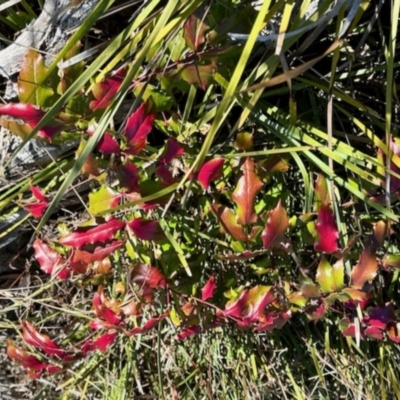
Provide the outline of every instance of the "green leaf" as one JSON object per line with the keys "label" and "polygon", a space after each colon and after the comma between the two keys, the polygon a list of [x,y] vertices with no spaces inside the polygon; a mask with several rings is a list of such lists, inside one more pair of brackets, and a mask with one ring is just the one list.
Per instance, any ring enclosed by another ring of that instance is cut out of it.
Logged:
{"label": "green leaf", "polygon": [[335,292],[341,290],[344,286],[344,267],[343,260],[338,260],[333,266],[329,263],[325,257],[323,257],[317,268],[316,280],[324,293],[328,293]]}
{"label": "green leaf", "polygon": [[58,98],[59,96],[56,92],[56,90],[59,79],[55,73],[51,74],[46,81],[42,83],[44,77],[49,69],[45,66],[43,57],[36,51],[32,49],[30,49],[25,56],[21,68],[18,80],[18,92],[20,101],[24,103],[28,103],[46,108],[51,106]]}
{"label": "green leaf", "polygon": [[98,215],[103,214],[112,208],[118,205],[119,199],[118,194],[110,188],[103,185],[99,190],[95,192],[91,192],[89,195],[89,205],[88,209],[90,213],[94,215]]}

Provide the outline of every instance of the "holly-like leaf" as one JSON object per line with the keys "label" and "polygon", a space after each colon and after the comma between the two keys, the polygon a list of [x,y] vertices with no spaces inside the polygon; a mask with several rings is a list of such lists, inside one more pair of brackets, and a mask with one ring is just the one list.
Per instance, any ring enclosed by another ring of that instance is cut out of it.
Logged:
{"label": "holly-like leaf", "polygon": [[237,223],[237,219],[233,211],[228,208],[215,203],[210,207],[217,218],[223,231],[228,234],[232,236],[235,240],[244,241],[248,240],[247,236],[244,231],[242,226]]}
{"label": "holly-like leaf", "polygon": [[23,350],[14,346],[11,340],[7,340],[7,355],[8,357],[17,361],[25,368],[30,370],[30,377],[33,379],[38,378],[41,374],[39,373],[47,368],[48,364],[40,362],[37,358]]}
{"label": "holly-like leaf", "polygon": [[344,265],[342,259],[338,260],[333,266],[323,257],[317,269],[316,280],[319,285],[324,293],[330,293],[335,292],[341,290],[344,286]]}
{"label": "holly-like leaf", "polygon": [[136,155],[145,147],[148,134],[150,133],[155,119],[155,115],[147,112],[147,103],[145,102],[129,117],[125,128],[124,135],[126,137],[128,149],[125,151],[127,154]]}
{"label": "holly-like leaf", "polygon": [[49,246],[38,238],[37,238],[33,244],[33,248],[35,252],[35,258],[38,262],[42,271],[46,273],[52,275],[56,275],[60,279],[67,279],[69,275],[69,270],[68,270],[66,261],[62,258],[60,254],[54,250]]}
{"label": "holly-like leaf", "polygon": [[117,330],[113,332],[107,332],[101,335],[100,336],[93,340],[86,340],[83,344],[81,350],[84,355],[85,355],[90,352],[97,350],[101,352],[105,352],[114,342],[118,334]]}
{"label": "holly-like leaf", "polygon": [[97,148],[100,152],[106,155],[116,154],[117,155],[121,153],[121,150],[119,145],[115,138],[110,134],[106,131],[102,136],[98,143]]}
{"label": "holly-like leaf", "polygon": [[212,298],[217,287],[215,281],[215,277],[213,276],[212,275],[205,285],[201,290],[202,295],[201,299],[204,301],[209,300],[207,299]]}
{"label": "holly-like leaf", "polygon": [[166,165],[161,165],[157,167],[155,171],[156,175],[160,177],[162,185],[169,186],[177,182],[177,181],[173,176],[172,172],[170,171]]}
{"label": "holly-like leaf", "polygon": [[333,213],[329,205],[322,205],[319,210],[318,215],[318,219],[315,227],[318,234],[317,239],[314,245],[315,251],[323,252],[329,254],[330,254],[338,250],[338,246],[337,241],[339,237],[338,231],[336,227],[335,220]]}
{"label": "holly-like leaf", "polygon": [[32,203],[24,205],[24,207],[33,217],[38,219],[42,217],[48,205],[48,203],[46,202],[35,202],[37,203]]}
{"label": "holly-like leaf", "polygon": [[165,288],[167,284],[166,280],[159,270],[156,268],[142,263],[138,263],[134,268],[131,275],[132,281],[140,286],[144,285],[154,289],[159,287],[161,288]]}
{"label": "holly-like leaf", "polygon": [[56,101],[59,96],[56,92],[57,85],[59,80],[56,73],[52,73],[50,77],[44,82],[42,82],[43,78],[47,73],[49,69],[45,66],[43,56],[34,49],[29,49],[24,58],[21,67],[18,79],[18,90],[19,98],[22,103],[28,103],[44,107],[49,107]]}
{"label": "holly-like leaf", "polygon": [[[15,103],[8,103],[10,104],[0,105],[0,116],[6,116],[21,120],[28,124],[30,128],[34,129],[39,122],[46,113],[42,109],[31,104]],[[54,136],[55,135],[62,130],[62,126],[56,122],[54,125],[47,125],[43,127],[38,131],[37,136],[46,140],[51,141]],[[8,129],[12,130],[12,126],[2,119],[1,121],[3,126]]]}
{"label": "holly-like leaf", "polygon": [[[103,288],[99,286],[98,292],[94,294],[92,302],[96,315],[101,321],[106,323],[99,326],[102,328],[106,328],[118,326],[122,321],[122,320],[111,308],[107,307],[106,302],[107,300],[104,294]],[[96,321],[92,321],[89,325],[92,329],[98,329],[99,325],[96,325]]]}
{"label": "holly-like leaf", "polygon": [[32,193],[32,194],[38,201],[47,202],[48,202],[48,198],[44,194],[39,187],[33,186],[31,186],[30,189]]}
{"label": "holly-like leaf", "polygon": [[196,62],[191,63],[193,64],[188,64],[181,67],[178,72],[171,78],[175,80],[178,79],[182,79],[189,84],[195,86],[204,90],[206,90],[213,81],[214,76],[217,70],[216,65],[212,64],[199,64]]}
{"label": "holly-like leaf", "polygon": [[175,139],[170,137],[167,141],[165,148],[163,152],[159,158],[159,163],[169,164],[173,159],[183,155],[184,153],[184,149],[182,145]]}
{"label": "holly-like leaf", "polygon": [[119,240],[115,240],[110,243],[105,244],[104,246],[100,246],[96,247],[93,251],[88,251],[76,249],[74,252],[73,261],[75,263],[82,262],[88,264],[90,264],[96,261],[101,261],[113,254],[114,252],[124,244],[124,241]]}
{"label": "holly-like leaf", "polygon": [[204,23],[202,19],[199,19],[195,14],[191,14],[184,25],[184,38],[187,45],[189,47],[196,52],[197,52],[199,48],[205,41],[205,37],[206,33],[210,28],[207,24]]}
{"label": "holly-like leaf", "polygon": [[197,174],[197,178],[204,190],[208,188],[211,182],[219,179],[222,175],[224,160],[223,158],[215,158],[205,163],[200,169]]}
{"label": "holly-like leaf", "polygon": [[94,84],[92,88],[92,93],[95,99],[90,102],[89,106],[92,111],[95,111],[107,108],[111,102],[111,101],[119,89],[127,72],[127,68],[121,68],[114,74],[105,79],[104,81]]}
{"label": "holly-like leaf", "polygon": [[351,283],[352,287],[361,290],[366,282],[373,279],[376,275],[378,270],[378,265],[375,253],[371,247],[371,245],[363,250],[360,256],[358,264],[354,267],[350,275],[351,279]]}
{"label": "holly-like leaf", "polygon": [[232,199],[237,205],[237,220],[240,225],[248,225],[256,221],[256,216],[254,213],[254,201],[257,194],[263,186],[263,184],[256,173],[254,163],[251,158],[248,157],[241,168],[243,174],[238,183],[232,195]]}
{"label": "holly-like leaf", "polygon": [[280,199],[277,205],[270,213],[268,217],[267,223],[263,231],[261,236],[263,243],[265,249],[270,249],[279,245],[286,240],[284,234],[286,230],[289,226],[289,219],[286,212],[285,208],[281,204]]}
{"label": "holly-like leaf", "polygon": [[25,321],[21,323],[22,329],[22,336],[25,342],[43,351],[48,355],[56,355],[62,357],[65,353],[59,346],[50,339],[48,335],[41,334],[36,330],[32,323],[28,322],[29,321]]}
{"label": "holly-like leaf", "polygon": [[135,192],[136,193],[140,193],[139,182],[139,175],[137,167],[127,158],[124,163],[119,167],[117,175],[120,183],[120,186],[125,189],[129,193]]}
{"label": "holly-like leaf", "polygon": [[164,232],[157,221],[152,221],[146,220],[139,218],[135,218],[126,225],[131,229],[135,236],[142,240],[152,241],[156,241],[165,239],[165,235]]}
{"label": "holly-like leaf", "polygon": [[60,239],[58,243],[76,248],[80,248],[87,244],[93,244],[97,242],[104,242],[109,240],[119,231],[125,227],[125,223],[114,218],[112,218],[107,222],[103,223],[93,228],[79,228],[74,232]]}
{"label": "holly-like leaf", "polygon": [[271,286],[263,286],[259,285],[248,290],[244,290],[236,300],[231,300],[227,302],[223,315],[226,316],[244,319],[245,324],[262,321],[265,317],[264,309],[276,299]]}
{"label": "holly-like leaf", "polygon": [[89,193],[89,207],[88,207],[90,214],[97,215],[112,208],[118,206],[121,196],[118,192],[116,192],[112,189],[106,186],[101,186],[98,191]]}

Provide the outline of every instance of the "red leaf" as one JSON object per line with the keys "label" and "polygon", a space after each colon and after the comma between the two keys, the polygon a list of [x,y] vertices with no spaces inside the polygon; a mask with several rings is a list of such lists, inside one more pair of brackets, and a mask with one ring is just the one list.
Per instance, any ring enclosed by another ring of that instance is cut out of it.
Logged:
{"label": "red leaf", "polygon": [[163,153],[159,158],[159,162],[163,163],[168,164],[175,158],[184,154],[184,149],[182,145],[173,138],[168,138],[166,146]]}
{"label": "red leaf", "polygon": [[147,136],[150,132],[152,128],[155,119],[155,115],[151,114],[148,114],[146,110],[147,104],[143,103],[128,119],[124,133],[128,143],[128,149],[126,152],[127,154],[136,155],[145,147],[146,143]]}
{"label": "red leaf", "polygon": [[40,268],[42,271],[48,274],[53,275],[57,272],[57,277],[61,279],[66,279],[69,275],[69,271],[66,265],[66,261],[61,257],[61,255],[54,250],[49,247],[46,243],[37,238],[34,243],[33,247],[35,251],[35,259],[39,262]]}
{"label": "red leaf", "polygon": [[338,241],[339,234],[335,224],[335,220],[332,211],[328,205],[322,205],[318,213],[318,220],[316,225],[316,229],[318,233],[318,238],[314,245],[315,252],[316,251],[324,252],[330,254],[338,250],[337,239]]}
{"label": "red leaf", "polygon": [[177,182],[177,181],[173,176],[171,171],[165,165],[161,165],[157,167],[155,171],[156,175],[159,176],[163,185],[169,186]]}
{"label": "red leaf", "polygon": [[112,218],[107,222],[101,224],[93,228],[78,228],[76,232],[70,234],[60,239],[58,243],[76,248],[79,248],[87,244],[92,244],[98,242],[104,242],[111,239],[115,233],[124,228],[125,224],[124,222]]}
{"label": "red leaf", "polygon": [[270,332],[274,329],[281,329],[284,325],[291,317],[290,313],[283,312],[279,313],[272,312],[274,313],[268,313],[264,321],[255,327],[254,329],[259,332]]}
{"label": "red leaf", "polygon": [[161,240],[165,239],[165,235],[158,222],[156,221],[150,221],[138,218],[135,218],[126,225],[133,231],[135,236],[142,240],[153,241]]}
{"label": "red leaf", "polygon": [[38,371],[44,370],[46,368],[47,364],[41,362],[35,357],[31,355],[24,350],[15,347],[11,341],[7,339],[7,356],[17,361],[25,368],[32,369]]}
{"label": "red leaf", "polygon": [[364,331],[365,335],[369,337],[377,340],[381,340],[383,339],[383,335],[382,330],[374,326],[368,326]]}
{"label": "red leaf", "polygon": [[103,82],[99,82],[94,85],[92,89],[92,92],[96,100],[91,101],[89,105],[90,109],[93,111],[99,110],[108,107],[121,85],[124,78],[126,74],[127,68],[122,68],[113,75],[107,78]]}
{"label": "red leaf", "polygon": [[207,25],[193,13],[184,24],[184,38],[187,44],[190,48],[196,52],[199,48],[205,41],[205,35],[208,29],[210,29],[208,25]]}
{"label": "red leaf", "polygon": [[103,247],[98,246],[91,252],[83,250],[78,250],[80,249],[75,250],[73,259],[73,263],[84,262],[82,263],[90,264],[96,261],[101,261],[112,254],[120,247],[124,244],[124,242],[115,240],[110,243],[108,243]]}
{"label": "red leaf", "polygon": [[202,300],[204,301],[210,298],[212,298],[216,289],[215,278],[214,276],[211,276],[207,283],[205,285],[201,290],[202,296]]}
{"label": "red leaf", "polygon": [[60,347],[49,338],[49,336],[39,333],[31,323],[27,321],[21,323],[22,329],[22,336],[25,342],[35,347],[40,349],[49,355],[56,355],[62,357],[65,353]]}
{"label": "red leaf", "polygon": [[255,168],[254,163],[251,158],[248,157],[242,166],[243,176],[239,180],[235,190],[232,195],[232,199],[236,203],[238,208],[237,212],[238,218],[237,220],[240,225],[248,225],[255,222],[257,216],[253,213],[254,207],[254,199],[263,186],[261,181],[255,172]]}
{"label": "red leaf", "polygon": [[158,287],[165,288],[167,284],[166,280],[159,270],[154,267],[150,266],[146,264],[137,264],[134,268],[131,275],[132,277],[132,281],[140,285],[144,285],[148,286],[153,289]]}
{"label": "red leaf", "polygon": [[97,350],[101,351],[102,352],[106,351],[114,342],[117,336],[118,332],[107,332],[93,340],[86,340],[82,346],[82,353],[85,355],[90,352]]}
{"label": "red leaf", "polygon": [[241,294],[238,299],[227,302],[223,315],[236,318],[243,319],[243,323],[247,325],[254,322],[265,320],[265,315],[264,313],[265,307],[275,300],[275,296],[271,287],[258,285],[248,290],[244,290]]}
{"label": "red leaf", "polygon": [[271,249],[272,247],[279,246],[285,239],[284,233],[289,226],[289,220],[285,208],[281,206],[281,201],[279,200],[278,204],[275,209],[270,212],[266,226],[263,231],[261,236],[263,243],[265,249]]}
{"label": "red leaf", "polygon": [[[39,122],[46,113],[44,110],[31,104],[15,103],[11,103],[0,106],[0,115],[3,115],[22,120],[28,124],[33,130]],[[38,132],[38,136],[51,141],[55,134],[62,130],[62,128],[60,125],[56,126],[50,126],[48,125],[41,128]]]}
{"label": "red leaf", "polygon": [[373,279],[376,275],[378,270],[378,265],[374,250],[370,247],[365,248],[361,254],[358,264],[354,267],[350,275],[351,279],[351,283],[352,287],[361,290],[366,282]]}
{"label": "red leaf", "polygon": [[389,322],[395,321],[395,313],[393,303],[388,302],[385,306],[373,308],[369,313],[369,316],[364,318],[364,323],[380,329],[386,329]]}
{"label": "red leaf", "polygon": [[30,186],[30,189],[34,197],[40,202],[48,202],[48,200],[47,196],[45,196],[39,187],[34,186]]}
{"label": "red leaf", "polygon": [[47,202],[36,202],[38,203],[33,203],[24,205],[24,208],[35,218],[41,218],[44,213],[45,209],[47,208],[48,204]]}
{"label": "red leaf", "polygon": [[120,183],[121,187],[127,189],[128,193],[137,192],[135,193],[140,193],[139,183],[139,176],[137,167],[133,163],[127,159],[122,166],[118,169],[118,176]]}
{"label": "red leaf", "polygon": [[122,319],[118,316],[109,308],[104,304],[106,299],[102,287],[99,287],[99,291],[96,293],[94,295],[92,302],[97,317],[103,320],[107,323],[109,327],[117,326],[121,323]]}
{"label": "red leaf", "polygon": [[103,136],[101,138],[98,143],[97,148],[100,152],[106,155],[116,154],[120,154],[121,152],[119,144],[117,142],[114,137],[109,134],[109,133],[105,132]]}
{"label": "red leaf", "polygon": [[211,182],[219,179],[222,175],[224,160],[223,158],[215,158],[205,163],[200,169],[198,173],[197,178],[204,190],[208,188]]}

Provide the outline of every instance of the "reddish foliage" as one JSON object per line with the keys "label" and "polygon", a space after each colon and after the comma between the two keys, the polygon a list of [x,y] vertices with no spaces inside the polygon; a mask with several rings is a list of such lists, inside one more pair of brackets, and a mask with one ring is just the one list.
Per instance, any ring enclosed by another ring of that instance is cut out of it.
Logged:
{"label": "reddish foliage", "polygon": [[224,232],[232,236],[236,240],[243,241],[247,241],[248,237],[244,231],[242,226],[237,223],[237,219],[233,211],[228,208],[215,203],[210,207],[217,218],[223,231]]}
{"label": "reddish foliage", "polygon": [[151,130],[155,119],[155,114],[150,114],[146,111],[147,103],[143,103],[128,119],[125,129],[124,133],[127,143],[127,150],[124,150],[126,154],[136,155],[145,147],[146,143],[147,137]]}
{"label": "reddish foliage", "polygon": [[128,69],[122,68],[113,75],[107,78],[102,82],[98,82],[93,86],[92,91],[95,100],[91,101],[89,105],[90,109],[93,111],[99,110],[108,107],[121,85],[124,78]]}
{"label": "reddish foliage", "polygon": [[162,184],[168,186],[173,184],[177,182],[177,180],[173,177],[172,173],[168,168],[168,167],[164,165],[161,165],[156,168],[155,173],[160,177],[161,181]]}
{"label": "reddish foliage", "polygon": [[25,321],[21,323],[22,329],[22,336],[25,342],[43,351],[48,355],[56,355],[60,357],[64,356],[64,351],[47,336],[39,333],[29,321]]}
{"label": "reddish foliage", "polygon": [[108,240],[112,239],[113,235],[119,231],[124,228],[125,224],[124,222],[111,218],[110,220],[97,226],[93,228],[79,228],[74,232],[60,239],[59,242],[64,245],[70,246],[76,248],[80,248],[87,244],[92,244],[98,242],[104,242]]}
{"label": "reddish foliage", "polygon": [[46,371],[50,374],[56,373],[61,371],[61,368],[50,364],[44,363],[40,361],[35,357],[31,355],[25,351],[14,346],[10,340],[7,340],[7,353],[8,357],[15,360],[21,364],[25,368],[29,370],[29,375],[31,379],[36,379],[40,377],[43,371]]}
{"label": "reddish foliage", "polygon": [[127,159],[122,166],[119,167],[118,172],[118,177],[120,182],[120,186],[126,190],[128,194],[133,192],[138,193],[140,192],[139,183],[138,185],[139,179],[139,175],[137,167],[133,163]]}
{"label": "reddish foliage", "polygon": [[318,232],[318,236],[316,241],[314,245],[314,250],[330,254],[338,250],[338,246],[337,241],[339,237],[339,233],[336,227],[334,216],[331,209],[328,205],[322,205],[318,213],[318,220],[316,226],[316,231]]}
{"label": "reddish foliage", "polygon": [[358,289],[362,289],[365,283],[370,280],[374,279],[377,273],[378,269],[378,265],[374,250],[371,245],[370,247],[365,248],[361,254],[358,264],[354,267],[351,273],[351,283],[354,288]]}
{"label": "reddish foliage", "polygon": [[202,295],[201,299],[204,301],[210,299],[208,298],[212,298],[217,287],[215,281],[215,277],[213,276],[211,276],[207,283],[205,285],[201,290]]}
{"label": "reddish foliage", "polygon": [[166,280],[159,270],[154,267],[144,264],[140,263],[135,266],[131,275],[133,283],[134,282],[141,286],[147,286],[153,289],[158,288],[165,288],[167,284]]}
{"label": "reddish foliage", "polygon": [[[0,106],[0,115],[3,115],[22,120],[26,123],[33,129],[34,129],[47,112],[38,107],[31,104],[15,103],[8,103]],[[62,126],[58,125],[54,126],[46,125],[39,130],[37,135],[42,138],[51,141],[56,134],[62,130]]]}
{"label": "reddish foliage", "polygon": [[203,189],[207,189],[210,185],[211,181],[218,180],[222,175],[224,160],[223,158],[215,158],[205,163],[200,169],[197,174],[197,178]]}
{"label": "reddish foliage", "polygon": [[92,251],[88,251],[76,249],[74,252],[73,260],[72,261],[75,265],[76,268],[80,268],[76,263],[82,262],[86,264],[92,263],[96,261],[102,261],[107,257],[111,255],[119,248],[125,243],[120,240],[115,240],[107,243],[103,246],[98,246]]}
{"label": "reddish foliage", "polygon": [[35,258],[39,263],[41,270],[48,274],[52,275],[56,275],[60,279],[67,279],[69,276],[69,270],[67,266],[67,261],[63,259],[59,253],[52,249],[44,242],[37,238],[34,243],[33,246],[35,253]]}
{"label": "reddish foliage", "polygon": [[43,214],[49,203],[47,196],[46,197],[40,189],[40,188],[31,185],[30,189],[33,195],[38,201],[34,203],[27,204],[23,207],[34,216],[33,217],[37,218],[41,218]]}
{"label": "reddish foliage", "polygon": [[184,149],[182,145],[173,138],[168,138],[164,151],[160,157],[159,158],[159,162],[161,163],[168,164],[175,158],[184,154]]}
{"label": "reddish foliage", "polygon": [[93,340],[86,340],[83,344],[81,349],[83,354],[84,355],[85,355],[90,352],[97,350],[102,352],[106,351],[114,342],[118,334],[117,330],[113,332],[107,332],[101,335],[100,336]]}
{"label": "reddish foliage", "polygon": [[238,183],[232,195],[232,199],[237,205],[237,222],[242,225],[248,225],[255,222],[257,217],[254,212],[254,201],[257,194],[263,186],[263,184],[259,178],[255,171],[255,166],[253,161],[249,156],[241,167],[243,174]]}
{"label": "reddish foliage", "polygon": [[280,200],[275,208],[275,209],[270,212],[266,226],[263,231],[261,237],[263,242],[264,248],[269,249],[276,246],[279,246],[285,239],[284,233],[289,226],[289,220],[285,208],[281,204]]}
{"label": "reddish foliage", "polygon": [[106,328],[112,328],[118,326],[123,321],[120,317],[106,305],[106,298],[102,287],[99,287],[98,292],[94,296],[92,302],[96,315],[100,320],[97,320],[90,323],[90,327],[93,329]]}
{"label": "reddish foliage", "polygon": [[165,239],[165,235],[158,222],[156,221],[150,221],[139,218],[135,218],[126,225],[131,229],[135,236],[142,240],[153,241],[161,240]]}

